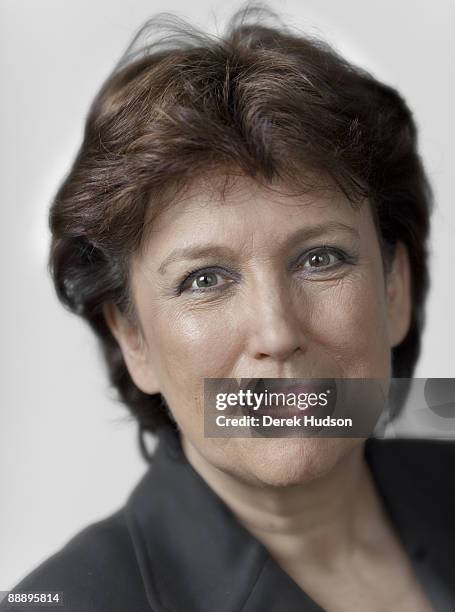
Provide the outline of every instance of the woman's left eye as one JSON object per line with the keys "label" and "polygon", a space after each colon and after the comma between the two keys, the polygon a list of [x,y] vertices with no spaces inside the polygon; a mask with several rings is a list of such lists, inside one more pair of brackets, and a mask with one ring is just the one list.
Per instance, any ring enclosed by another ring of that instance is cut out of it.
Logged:
{"label": "woman's left eye", "polygon": [[326,248],[319,248],[311,251],[298,261],[298,267],[313,271],[315,270],[322,269],[322,270],[333,267],[346,259],[341,252]]}

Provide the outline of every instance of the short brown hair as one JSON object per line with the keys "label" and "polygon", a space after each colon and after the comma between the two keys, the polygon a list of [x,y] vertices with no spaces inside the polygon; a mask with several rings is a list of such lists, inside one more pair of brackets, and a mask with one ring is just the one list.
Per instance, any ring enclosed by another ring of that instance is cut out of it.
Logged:
{"label": "short brown hair", "polygon": [[[324,42],[291,30],[269,9],[250,4],[233,15],[222,37],[210,35],[171,15],[160,14],[145,24],[95,97],[87,116],[83,141],[73,165],[58,190],[49,212],[52,240],[49,263],[58,296],[64,305],[87,321],[99,337],[113,386],[143,429],[152,431],[171,422],[168,408],[160,395],[147,395],[136,387],[126,368],[119,345],[109,331],[101,308],[106,301],[116,304],[126,314],[134,313],[128,285],[128,262],[144,240],[146,213],[163,205],[199,175],[214,173],[226,165],[267,184],[276,179],[305,188],[306,169],[325,173],[355,203],[368,197],[376,222],[384,261],[388,261],[398,240],[408,247],[412,274],[412,319],[408,335],[392,352],[393,377],[411,377],[419,355],[428,282],[427,245],[432,196],[417,149],[417,130],[410,110],[396,90],[379,82],[371,74],[347,62]],[[136,44],[153,30],[163,33],[151,44]]]}

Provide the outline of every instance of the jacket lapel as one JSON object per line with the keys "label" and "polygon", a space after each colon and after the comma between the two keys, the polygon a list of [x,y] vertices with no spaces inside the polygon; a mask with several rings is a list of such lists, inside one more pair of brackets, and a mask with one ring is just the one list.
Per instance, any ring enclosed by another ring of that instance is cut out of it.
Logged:
{"label": "jacket lapel", "polygon": [[455,548],[453,519],[455,508],[453,471],[455,467],[455,444],[445,441],[418,439],[368,439],[365,445],[365,457],[379,493],[382,498],[383,506],[399,538],[411,561],[416,576],[437,612],[452,612],[455,607]]}
{"label": "jacket lapel", "polygon": [[[154,612],[253,612],[265,610],[269,612],[320,612],[321,608],[277,565],[263,545],[242,526],[228,508],[187,461],[175,432],[167,427],[159,431],[159,442],[149,469],[132,493],[125,507],[126,517],[150,605]],[[384,504],[384,508],[413,564],[417,577],[438,611],[448,602],[453,606],[455,594],[450,591],[451,576],[454,559],[450,559],[453,543],[447,548],[447,526],[442,518],[434,524],[438,514],[424,489],[418,486],[412,457],[418,455],[421,462],[433,456],[430,446],[422,455],[418,444],[414,447],[405,441],[367,439],[364,455]]]}
{"label": "jacket lapel", "polygon": [[317,611],[321,610],[272,559],[263,545],[254,538],[237,520],[228,508],[193,468],[174,439],[175,434],[164,428],[160,433],[159,442],[148,471],[131,494],[125,508],[128,527],[131,535],[150,605],[155,612],[232,612],[266,610],[270,612]]}

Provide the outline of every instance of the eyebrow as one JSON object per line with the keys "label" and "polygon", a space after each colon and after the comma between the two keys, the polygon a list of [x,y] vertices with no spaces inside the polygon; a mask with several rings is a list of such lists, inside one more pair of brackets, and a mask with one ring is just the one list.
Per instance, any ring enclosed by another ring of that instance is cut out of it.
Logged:
{"label": "eyebrow", "polygon": [[[164,274],[168,266],[172,263],[182,260],[197,260],[206,257],[220,256],[228,260],[233,259],[235,255],[235,251],[229,247],[222,245],[208,244],[206,245],[198,245],[174,249],[163,261],[158,268],[158,273]],[[333,221],[303,228],[298,230],[291,235],[286,242],[290,245],[303,240],[307,240],[319,237],[326,234],[342,231],[349,234],[358,239],[360,238],[359,233],[352,227],[341,222]]]}

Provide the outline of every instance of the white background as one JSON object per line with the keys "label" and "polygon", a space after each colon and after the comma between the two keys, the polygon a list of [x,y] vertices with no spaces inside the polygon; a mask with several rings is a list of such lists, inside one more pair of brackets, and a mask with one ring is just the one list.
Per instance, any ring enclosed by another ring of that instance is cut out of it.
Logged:
{"label": "white background", "polygon": [[[2,0],[0,5],[1,121],[0,157],[1,221],[1,307],[0,518],[0,590],[8,589],[88,523],[108,515],[122,504],[145,468],[136,446],[135,426],[126,418],[127,410],[113,400],[93,336],[82,322],[64,311],[54,295],[46,270],[48,240],[47,207],[81,141],[84,116],[95,93],[143,21],[162,10],[172,11],[211,31],[221,30],[229,13],[223,2],[146,1],[70,0]],[[431,272],[432,287],[422,356],[415,375],[425,377],[455,377],[455,261],[454,146],[454,46],[455,0],[294,0],[269,3],[291,24],[327,39],[351,60],[368,68],[380,79],[399,88],[414,112],[420,131],[421,151],[435,190],[437,207],[433,220]],[[233,11],[240,3],[228,3]]]}

